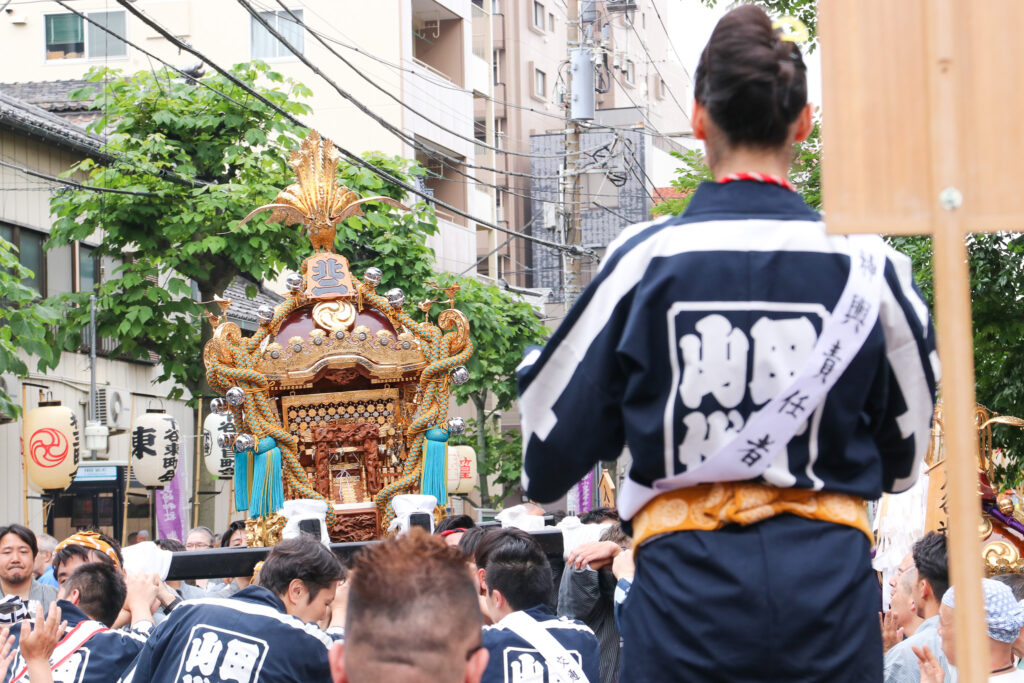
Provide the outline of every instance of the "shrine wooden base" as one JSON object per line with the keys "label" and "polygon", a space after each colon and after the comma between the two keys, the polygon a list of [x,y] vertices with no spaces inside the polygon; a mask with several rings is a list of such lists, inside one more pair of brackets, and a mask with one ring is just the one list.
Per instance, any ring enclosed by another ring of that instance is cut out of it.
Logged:
{"label": "shrine wooden base", "polygon": [[358,503],[356,504],[334,504],[334,509],[336,521],[329,534],[332,542],[339,543],[368,541],[377,539],[381,537],[380,520],[375,503]]}

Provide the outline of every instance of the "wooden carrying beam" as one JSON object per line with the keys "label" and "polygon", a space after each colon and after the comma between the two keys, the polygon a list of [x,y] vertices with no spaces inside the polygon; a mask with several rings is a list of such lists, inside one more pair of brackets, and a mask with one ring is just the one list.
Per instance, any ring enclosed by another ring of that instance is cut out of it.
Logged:
{"label": "wooden carrying beam", "polygon": [[[174,552],[166,580],[170,581],[245,576],[251,576],[257,562],[264,561],[272,548],[257,548],[235,547],[196,551]],[[551,527],[547,527],[541,530],[530,532],[548,556],[561,562],[563,547],[561,530]],[[331,544],[331,550],[344,561],[366,546],[380,541],[337,543]],[[480,526],[499,526],[486,523]]]}

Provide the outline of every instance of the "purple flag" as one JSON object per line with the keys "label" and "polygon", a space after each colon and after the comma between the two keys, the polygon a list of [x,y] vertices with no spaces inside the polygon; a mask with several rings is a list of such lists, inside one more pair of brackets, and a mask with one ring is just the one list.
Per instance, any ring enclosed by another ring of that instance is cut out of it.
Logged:
{"label": "purple flag", "polygon": [[155,490],[154,501],[154,511],[158,539],[167,538],[173,538],[185,543],[187,508],[184,492],[186,485],[184,481],[187,477],[187,470],[182,460],[179,445],[179,465],[172,480],[163,489]]}

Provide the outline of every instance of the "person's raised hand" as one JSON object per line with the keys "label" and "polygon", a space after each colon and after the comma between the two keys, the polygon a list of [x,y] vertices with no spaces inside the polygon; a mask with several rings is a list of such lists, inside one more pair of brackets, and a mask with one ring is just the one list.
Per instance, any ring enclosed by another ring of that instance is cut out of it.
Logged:
{"label": "person's raised hand", "polygon": [[17,654],[17,649],[13,647],[15,640],[15,636],[10,634],[8,627],[3,627],[0,631],[0,672],[5,672],[9,670],[11,665]]}
{"label": "person's raised hand", "polygon": [[136,606],[148,610],[157,597],[161,586],[161,582],[156,574],[146,573],[132,573],[125,576],[126,588],[126,594],[125,605],[129,610]]}
{"label": "person's raised hand", "polygon": [[883,654],[886,653],[893,647],[904,639],[904,628],[897,625],[895,613],[891,610],[884,613],[879,612],[879,618],[883,644]]}
{"label": "person's raised hand", "polygon": [[566,564],[574,569],[581,570],[589,566],[592,569],[597,570],[610,565],[615,557],[622,552],[622,548],[614,542],[608,541],[596,541],[582,544],[570,551]]}
{"label": "person's raised hand", "polygon": [[920,674],[921,683],[944,683],[944,672],[936,656],[926,644],[920,647],[912,647],[912,650],[917,657]]}
{"label": "person's raised hand", "polygon": [[41,604],[37,609],[36,621],[34,628],[28,620],[22,622],[19,647],[22,656],[28,664],[46,662],[48,667],[48,662],[66,627],[66,622],[61,622],[61,610],[54,601],[50,606],[48,615],[44,618],[43,610]]}
{"label": "person's raised hand", "polygon": [[329,627],[345,627],[345,622],[347,605],[349,590],[349,584],[345,579],[338,582],[335,593],[335,597],[329,606],[330,612]]}
{"label": "person's raised hand", "polygon": [[635,566],[633,552],[630,548],[618,554],[612,562],[612,572],[617,580],[625,578],[632,582],[635,572]]}

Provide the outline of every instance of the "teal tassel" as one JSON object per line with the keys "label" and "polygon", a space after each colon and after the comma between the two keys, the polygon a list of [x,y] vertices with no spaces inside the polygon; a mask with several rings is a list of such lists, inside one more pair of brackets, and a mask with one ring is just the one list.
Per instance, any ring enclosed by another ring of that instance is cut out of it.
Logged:
{"label": "teal tassel", "polygon": [[253,471],[252,492],[250,504],[250,516],[255,517],[263,516],[269,513],[263,493],[264,486],[268,475],[268,469],[267,465],[268,457],[267,453],[257,453],[254,459]]}
{"label": "teal tassel", "polygon": [[268,452],[271,483],[271,490],[270,503],[271,511],[275,512],[283,508],[283,488],[282,465],[282,455],[279,448],[274,448]]}
{"label": "teal tassel", "polygon": [[[277,511],[283,508],[282,455],[273,438],[267,437],[260,440],[257,449],[257,453],[254,462],[252,497],[250,514],[254,517],[263,516]],[[269,481],[269,493],[264,491],[268,486]]]}
{"label": "teal tassel", "polygon": [[446,463],[447,449],[446,445],[449,435],[446,430],[438,428],[428,429],[425,435],[423,469],[421,488],[421,493],[434,496],[438,505],[446,505],[447,497],[447,478]]}
{"label": "teal tassel", "polygon": [[247,494],[248,466],[248,452],[235,453],[234,481],[235,507],[236,511],[246,511],[249,507],[249,503]]}

